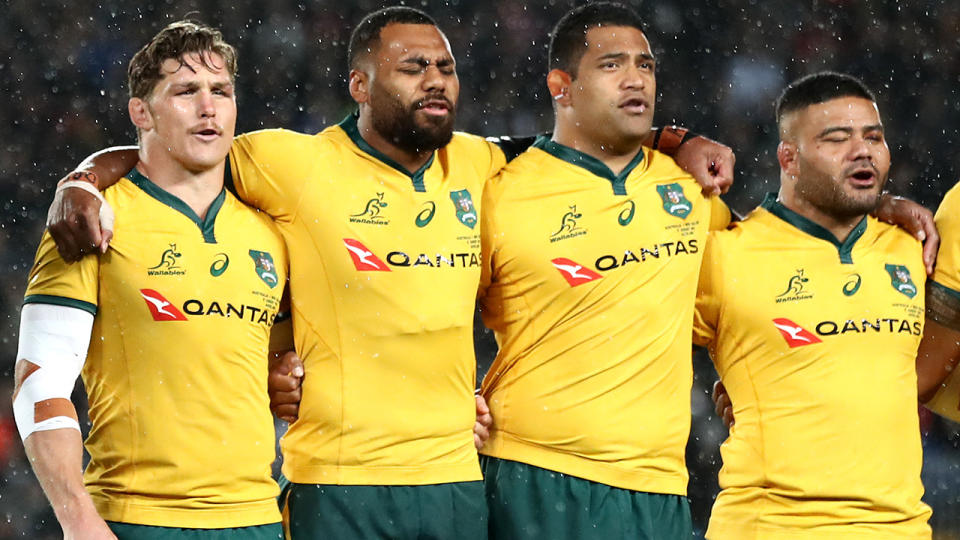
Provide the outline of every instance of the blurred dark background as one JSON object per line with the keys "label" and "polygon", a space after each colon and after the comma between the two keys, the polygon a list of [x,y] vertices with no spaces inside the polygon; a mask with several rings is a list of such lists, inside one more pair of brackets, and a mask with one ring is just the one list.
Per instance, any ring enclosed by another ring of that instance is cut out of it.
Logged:
{"label": "blurred dark background", "polygon": [[[126,113],[125,67],[132,54],[165,24],[187,15],[220,28],[240,52],[238,132],[276,126],[315,133],[353,110],[345,82],[346,44],[350,31],[366,12],[390,4],[378,0],[334,1],[145,0],[137,3],[117,1],[13,0],[0,5],[0,121],[0,343],[0,396],[11,395],[20,305],[25,281],[56,181],[89,153],[110,145],[129,144],[136,139]],[[960,3],[949,0],[907,2],[836,0],[793,2],[782,0],[628,1],[643,14],[659,60],[657,124],[678,123],[731,145],[737,153],[737,183],[727,201],[743,214],[778,184],[772,104],[782,86],[798,77],[824,68],[860,76],[877,94],[894,160],[890,188],[933,209],[958,176],[957,146],[960,139]],[[462,85],[458,128],[483,135],[530,134],[549,129],[553,123],[544,80],[548,30],[568,8],[583,2],[501,0],[406,2],[434,14],[451,41]],[[6,396],[0,399],[0,538],[60,538],[60,531],[24,456]],[[925,455],[924,477],[935,539],[960,538],[960,427],[921,410]],[[688,453],[695,525],[702,531],[717,489],[718,447],[727,432],[714,416],[707,391],[716,376],[706,356],[697,352],[693,427]],[[488,366],[496,347],[488,333],[477,329],[481,372]]]}

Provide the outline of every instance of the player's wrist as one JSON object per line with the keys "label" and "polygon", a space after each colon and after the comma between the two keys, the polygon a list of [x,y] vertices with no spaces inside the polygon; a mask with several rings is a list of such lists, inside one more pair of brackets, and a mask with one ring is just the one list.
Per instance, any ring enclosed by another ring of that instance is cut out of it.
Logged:
{"label": "player's wrist", "polygon": [[673,156],[682,145],[699,135],[685,128],[673,125],[660,128],[654,128],[654,133],[651,147],[665,154]]}
{"label": "player's wrist", "polygon": [[88,183],[98,190],[99,190],[99,179],[96,173],[89,171],[75,171],[69,174],[58,182],[57,187],[59,188],[68,183],[77,182],[84,182]]}

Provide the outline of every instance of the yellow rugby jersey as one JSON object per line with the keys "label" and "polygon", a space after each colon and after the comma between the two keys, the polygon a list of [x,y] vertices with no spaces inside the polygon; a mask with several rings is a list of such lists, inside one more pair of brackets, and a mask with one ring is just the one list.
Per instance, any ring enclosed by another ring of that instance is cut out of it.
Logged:
{"label": "yellow rugby jersey", "polygon": [[697,301],[695,342],[706,344],[733,403],[736,422],[722,446],[723,466],[719,478],[722,490],[716,500],[707,533],[709,539],[930,539],[929,508],[920,500],[923,492],[920,476],[922,458],[917,407],[916,353],[923,327],[925,274],[920,244],[906,232],[866,217],[841,244],[829,231],[782,206],[772,193],[750,217],[730,230],[712,234],[707,242]]}
{"label": "yellow rugby jersey", "polygon": [[201,219],[184,203],[134,170],[103,194],[116,212],[116,232],[108,252],[67,266],[59,256],[49,235],[44,235],[30,276],[25,301],[77,307],[95,314],[90,349],[82,374],[89,398],[90,433],[85,443],[92,458],[85,472],[85,483],[101,516],[108,521],[169,527],[208,528],[240,527],[281,521],[275,498],[280,490],[271,477],[275,436],[266,387],[269,334],[286,279],[286,254],[281,238],[267,217],[245,206],[224,190]]}
{"label": "yellow rugby jersey", "polygon": [[[936,213],[935,220],[941,239],[933,281],[929,286],[940,288],[952,296],[960,298],[960,213],[960,185],[956,185],[948,191]],[[960,369],[955,368],[944,383],[944,387],[925,405],[932,410],[960,423]]]}
{"label": "yellow rugby jersey", "polygon": [[495,332],[500,350],[481,387],[495,419],[492,434],[481,453],[535,466],[618,487],[645,492],[685,494],[687,482],[684,453],[690,425],[690,396],[692,377],[690,336],[697,278],[704,240],[713,217],[721,227],[729,221],[729,211],[715,198],[718,211],[713,211],[695,181],[667,156],[644,148],[620,175],[614,175],[601,161],[541,137],[528,151],[511,162],[485,189],[483,218],[484,264],[481,295],[483,321]]}
{"label": "yellow rugby jersey", "polygon": [[472,332],[475,297],[480,275],[480,199],[483,183],[504,165],[502,151],[480,138],[459,133],[413,175],[368,145],[359,134],[355,115],[314,136],[279,130],[261,131],[238,137],[231,152],[230,160],[238,191],[245,200],[274,216],[291,255],[291,295],[295,344],[306,367],[299,416],[281,441],[285,476],[296,483],[374,485],[416,485],[479,480],[481,476],[473,443],[475,362]]}

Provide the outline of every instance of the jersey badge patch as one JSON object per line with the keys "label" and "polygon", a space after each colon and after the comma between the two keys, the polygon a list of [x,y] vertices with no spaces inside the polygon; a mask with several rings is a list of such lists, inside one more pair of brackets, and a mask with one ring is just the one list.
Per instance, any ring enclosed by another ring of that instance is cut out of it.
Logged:
{"label": "jersey badge patch", "polygon": [[575,287],[602,278],[601,275],[567,258],[554,258],[551,262],[556,269],[560,272],[571,287]]}
{"label": "jersey badge patch", "polygon": [[274,288],[278,283],[278,279],[274,262],[270,253],[250,249],[248,253],[254,261],[256,273],[261,280],[271,288]]}
{"label": "jersey badge patch", "polygon": [[343,241],[357,271],[391,271],[388,267],[362,243],[354,239],[344,238]]}
{"label": "jersey badge patch", "polygon": [[450,192],[450,197],[456,209],[456,216],[459,221],[466,226],[473,229],[477,223],[477,215],[471,195],[467,189]]}
{"label": "jersey badge patch", "polygon": [[791,349],[793,348],[822,342],[819,338],[791,320],[786,318],[773,319],[773,323],[787,343]]}
{"label": "jersey badge patch", "polygon": [[163,295],[156,291],[151,289],[140,289],[140,293],[144,299],[152,316],[155,321],[185,321],[187,320],[183,313],[174,306]]}
{"label": "jersey badge patch", "polygon": [[692,210],[692,203],[686,198],[682,188],[678,183],[673,183],[655,186],[662,200],[663,204],[663,209],[669,214],[684,219],[689,215]]}
{"label": "jersey badge patch", "polygon": [[901,265],[886,264],[885,268],[891,279],[891,284],[895,290],[912,299],[917,293],[917,287],[912,281],[909,270],[905,266]]}

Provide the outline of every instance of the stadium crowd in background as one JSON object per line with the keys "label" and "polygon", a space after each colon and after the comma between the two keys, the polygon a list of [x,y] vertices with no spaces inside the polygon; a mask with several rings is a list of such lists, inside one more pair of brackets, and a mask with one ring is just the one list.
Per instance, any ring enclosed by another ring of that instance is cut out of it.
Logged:
{"label": "stadium crowd in background", "polygon": [[[146,3],[132,9],[120,1],[85,3],[15,1],[1,7],[0,25],[6,37],[0,45],[0,87],[7,98],[0,101],[0,125],[4,126],[0,156],[0,270],[5,286],[0,294],[0,339],[6,353],[0,363],[0,391],[10,394],[18,318],[28,269],[57,176],[95,149],[134,141],[123,103],[125,63],[136,47],[167,23],[194,11],[193,16],[223,29],[227,39],[237,45],[246,69],[237,82],[240,117],[238,132],[279,125],[311,132],[342,119],[353,106],[343,80],[347,36],[365,12],[384,6],[382,2],[274,2],[268,13],[255,5],[213,0]],[[737,210],[748,210],[777,185],[776,132],[771,113],[773,99],[787,81],[824,68],[853,73],[877,91],[895,161],[891,189],[934,208],[960,172],[953,150],[960,141],[958,26],[960,7],[947,1],[910,5],[827,0],[810,5],[738,1],[650,2],[634,5],[650,20],[648,33],[655,51],[663,58],[656,124],[679,123],[732,145],[738,156],[738,180],[730,199]],[[532,133],[548,129],[552,118],[544,79],[548,29],[573,3],[497,1],[487,3],[425,2],[417,6],[429,11],[448,32],[464,90],[458,128],[481,134]],[[0,520],[0,538],[57,538],[55,520],[26,464],[7,404],[0,408],[0,501],[5,515]],[[926,499],[935,510],[931,524],[936,534],[948,538],[960,536],[956,496],[958,483],[957,426],[923,414]],[[698,357],[692,434],[688,455],[695,526],[702,530],[715,488],[719,444],[727,432],[711,415],[712,407],[704,390],[714,377],[706,359]],[[494,351],[488,335],[478,348],[484,370]]]}

